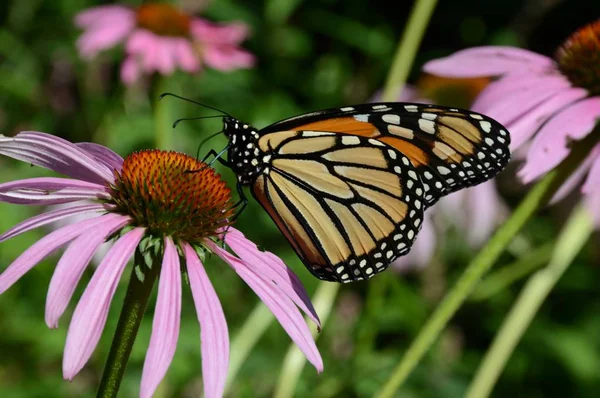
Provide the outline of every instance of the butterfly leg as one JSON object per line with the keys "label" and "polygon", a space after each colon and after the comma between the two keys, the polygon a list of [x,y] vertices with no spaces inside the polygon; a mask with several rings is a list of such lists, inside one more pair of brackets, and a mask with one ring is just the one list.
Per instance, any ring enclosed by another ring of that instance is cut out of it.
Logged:
{"label": "butterfly leg", "polygon": [[227,151],[228,147],[227,145],[224,149],[217,153],[214,149],[211,149],[202,160],[203,164],[204,162],[205,164],[209,157],[213,156],[213,159],[209,162],[207,163],[210,167],[216,161],[217,161],[226,167],[230,168],[231,167],[230,162],[222,158],[222,155]]}
{"label": "butterfly leg", "polygon": [[232,209],[236,209],[236,212],[232,218],[232,221],[235,221],[243,211],[247,205],[248,201],[248,200],[243,191],[243,187],[241,183],[239,181],[237,184],[237,191],[240,198],[238,202],[235,203],[232,207]]}

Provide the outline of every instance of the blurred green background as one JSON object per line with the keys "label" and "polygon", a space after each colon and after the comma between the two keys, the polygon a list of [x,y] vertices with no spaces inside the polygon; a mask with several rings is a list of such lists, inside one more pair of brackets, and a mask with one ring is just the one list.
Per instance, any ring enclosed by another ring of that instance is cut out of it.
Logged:
{"label": "blurred green background", "polygon": [[[390,1],[330,0],[207,1],[174,3],[214,21],[243,21],[251,26],[252,37],[242,45],[258,57],[255,69],[225,73],[209,69],[192,76],[179,72],[168,78],[153,78],[150,85],[124,88],[117,72],[123,53],[121,47],[103,53],[91,62],[80,60],[74,44],[80,32],[72,23],[75,13],[102,2],[87,0],[5,0],[0,5],[0,133],[10,136],[27,129],[52,133],[74,141],[92,141],[109,146],[122,155],[138,149],[154,147],[157,130],[168,133],[170,148],[195,154],[198,142],[221,127],[219,120],[183,123],[171,131],[173,119],[207,114],[204,110],[173,98],[156,103],[158,93],[168,91],[208,103],[258,127],[307,111],[368,101],[382,86],[413,1],[398,1],[391,10]],[[382,385],[436,304],[474,254],[457,233],[449,232],[438,248],[434,261],[425,270],[401,274],[390,270],[367,283],[344,284],[318,342],[326,370],[320,375],[307,365],[297,387],[297,397],[370,397]],[[511,358],[494,391],[495,397],[597,397],[600,390],[600,282],[598,236],[594,236],[555,288]],[[71,383],[61,380],[61,359],[73,302],[58,330],[48,330],[44,322],[44,301],[57,256],[42,262],[0,298],[0,397],[95,397],[125,289],[125,280],[117,292],[102,340],[88,365]],[[469,46],[499,44],[522,46],[549,55],[575,29],[600,15],[598,2],[543,0],[441,1],[432,18],[409,80],[420,83],[419,67],[426,61]],[[522,279],[484,300],[467,302],[438,343],[413,374],[399,397],[461,397],[503,318],[523,285]],[[272,396],[290,340],[278,323],[272,323],[241,369],[228,394],[233,397]],[[184,289],[182,330],[176,355],[156,397],[199,397],[202,390],[198,324],[188,289]],[[296,272],[312,293],[319,283],[304,268],[261,207],[252,201],[236,226],[260,246],[281,256]],[[213,259],[206,266],[225,309],[231,336],[235,335],[259,300],[223,262]],[[503,255],[498,266],[516,261],[519,254],[553,241],[575,197],[549,208],[530,222],[523,232],[524,249]],[[149,340],[154,301],[150,303],[119,396],[137,396],[145,351]],[[0,245],[0,270],[4,268],[46,231],[38,229]],[[46,174],[40,170],[0,157],[0,182]],[[41,209],[0,204],[0,230],[5,230]],[[516,182],[513,165],[498,181],[503,197],[513,207],[527,190]],[[464,107],[465,97],[444,95],[442,102]],[[208,144],[218,150],[226,144],[221,136]],[[232,185],[235,180],[228,170],[219,169]],[[86,283],[81,283],[75,296],[79,297]]]}

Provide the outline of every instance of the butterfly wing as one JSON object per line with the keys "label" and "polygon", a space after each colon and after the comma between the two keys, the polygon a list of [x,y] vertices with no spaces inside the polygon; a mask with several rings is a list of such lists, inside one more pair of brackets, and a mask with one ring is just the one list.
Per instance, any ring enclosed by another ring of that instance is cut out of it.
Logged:
{"label": "butterfly wing", "polygon": [[262,135],[257,144],[262,151],[270,153],[270,164],[256,179],[252,187],[253,196],[262,204],[309,270],[320,279],[345,282],[370,278],[387,267],[391,261],[408,251],[421,225],[424,206],[424,189],[414,167],[407,157],[380,141],[360,136],[343,135],[330,132],[304,131],[279,131]]}
{"label": "butterfly wing", "polygon": [[478,184],[492,178],[505,167],[510,158],[509,144],[510,136],[504,127],[493,119],[475,112],[425,104],[397,103],[379,103],[358,105],[315,112],[284,120],[261,130],[261,135],[277,131],[326,131],[375,139],[396,149],[409,158],[421,180],[425,191],[424,198],[427,206],[431,206],[441,197],[457,190]]}

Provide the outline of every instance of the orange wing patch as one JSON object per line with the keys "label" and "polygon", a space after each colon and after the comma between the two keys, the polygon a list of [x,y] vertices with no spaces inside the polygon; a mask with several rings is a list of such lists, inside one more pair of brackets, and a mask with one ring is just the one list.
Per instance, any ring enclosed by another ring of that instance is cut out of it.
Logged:
{"label": "orange wing patch", "polygon": [[341,117],[323,120],[294,127],[294,131],[301,131],[305,130],[312,131],[323,131],[341,133],[356,135],[366,137],[377,137],[381,134],[374,125],[368,122],[364,122],[350,116],[348,117]]}

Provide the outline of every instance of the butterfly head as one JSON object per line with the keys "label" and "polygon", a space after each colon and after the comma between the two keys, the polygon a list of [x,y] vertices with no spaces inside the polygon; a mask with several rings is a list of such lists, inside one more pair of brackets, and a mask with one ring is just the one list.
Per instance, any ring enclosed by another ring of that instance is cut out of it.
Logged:
{"label": "butterfly head", "polygon": [[243,184],[251,184],[259,174],[265,170],[265,163],[264,161],[265,155],[258,146],[259,134],[255,128],[232,117],[223,117],[224,126],[223,131],[225,135],[229,140],[228,151],[228,160],[231,165],[232,170],[238,175],[238,180]]}

